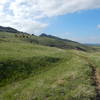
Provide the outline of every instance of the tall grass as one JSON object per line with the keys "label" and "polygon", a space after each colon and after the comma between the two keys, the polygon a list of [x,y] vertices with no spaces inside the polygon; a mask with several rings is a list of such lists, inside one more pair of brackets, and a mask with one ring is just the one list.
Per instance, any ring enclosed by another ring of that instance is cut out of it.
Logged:
{"label": "tall grass", "polygon": [[76,54],[88,56],[90,57],[90,54],[74,50],[64,50],[56,48],[52,48],[29,43],[25,41],[23,41],[19,39],[14,39],[13,35],[9,36],[9,38],[3,39],[4,41],[1,40],[0,45],[0,86],[1,84],[0,91],[0,100],[90,100],[95,97],[95,87],[92,85],[93,81],[91,78],[92,71],[87,61],[83,59],[76,55]]}

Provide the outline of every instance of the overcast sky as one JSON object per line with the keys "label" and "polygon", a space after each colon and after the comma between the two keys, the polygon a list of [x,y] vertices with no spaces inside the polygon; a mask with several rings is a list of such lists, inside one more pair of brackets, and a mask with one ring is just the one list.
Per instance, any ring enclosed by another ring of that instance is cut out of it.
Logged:
{"label": "overcast sky", "polygon": [[73,40],[84,43],[100,43],[100,0],[0,0],[0,25],[3,26],[9,26],[17,29],[21,31],[27,32],[32,34],[34,33],[38,35],[43,32],[47,33],[48,34],[55,35],[64,38]]}

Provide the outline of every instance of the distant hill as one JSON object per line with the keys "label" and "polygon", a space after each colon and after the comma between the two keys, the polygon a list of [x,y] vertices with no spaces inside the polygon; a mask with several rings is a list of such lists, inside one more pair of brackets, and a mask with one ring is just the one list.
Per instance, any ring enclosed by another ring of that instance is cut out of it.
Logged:
{"label": "distant hill", "polygon": [[21,32],[15,29],[10,27],[6,27],[0,26],[0,31],[3,32],[9,32],[14,33],[18,33]]}
{"label": "distant hill", "polygon": [[10,34],[9,36],[11,39],[16,38],[21,40],[24,41],[37,44],[40,45],[48,46],[51,47],[55,47],[63,49],[72,49],[84,51],[91,51],[95,49],[91,47],[83,44],[81,44],[77,42],[66,39],[63,39],[55,36],[49,35],[48,35],[44,33],[39,36],[35,36],[34,34],[31,35],[27,33],[28,34],[24,34],[24,32],[21,32],[17,30],[10,27],[4,27],[0,26],[0,31],[2,35],[0,36],[3,37],[4,37],[3,31],[5,34],[5,36],[9,37],[7,35],[11,33],[15,33],[17,34],[17,38],[15,35],[16,34],[14,34],[13,38]]}
{"label": "distant hill", "polygon": [[41,37],[45,37],[57,39],[69,42],[75,42],[67,39],[63,39],[56,36],[48,35],[44,33],[43,33],[39,36]]}
{"label": "distant hill", "polygon": [[[43,33],[43,34],[40,35],[40,37],[47,39],[47,38],[51,40],[51,41],[47,42],[49,41],[45,42],[49,44],[45,44],[51,46],[52,47],[56,47],[64,49],[74,49],[78,50],[85,51],[93,50],[94,48],[88,46],[83,44],[81,44],[77,42],[71,40],[65,39],[60,38],[55,36],[49,35],[47,35]],[[52,43],[50,42],[52,41]]]}

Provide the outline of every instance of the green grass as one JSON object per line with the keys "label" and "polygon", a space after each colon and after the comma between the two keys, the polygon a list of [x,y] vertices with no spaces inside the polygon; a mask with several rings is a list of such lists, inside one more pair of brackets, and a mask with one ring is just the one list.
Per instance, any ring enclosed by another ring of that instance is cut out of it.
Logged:
{"label": "green grass", "polygon": [[[21,42],[19,41],[27,42],[35,44],[43,45],[44,46],[55,47],[63,49],[71,49],[83,51],[87,51],[88,52],[96,50],[96,48],[94,47],[84,45],[76,42],[59,38],[56,38],[52,36],[53,37],[45,36],[37,36],[33,35],[35,36],[30,36],[27,38],[28,37],[24,38],[26,37],[23,38],[23,34],[19,33],[17,34],[17,38],[15,33],[0,32],[0,37],[1,37],[4,39],[0,39],[1,42],[2,40],[8,42]],[[24,35],[25,37],[25,34]]]}
{"label": "green grass", "polygon": [[[98,66],[100,57],[99,58],[100,53],[99,52],[95,53],[88,53],[80,51],[74,50],[66,50],[57,48],[38,45],[34,43],[30,43],[21,39],[17,38],[15,38],[13,34],[8,34],[10,35],[6,38],[2,37],[0,39],[0,100],[91,100],[91,98],[94,98],[96,94],[95,90],[95,86],[92,85],[94,81],[92,79],[92,70],[88,63],[88,61],[80,56],[85,56],[92,60],[98,65],[95,66]],[[98,56],[98,61],[96,60],[97,58]],[[5,32],[6,36],[7,36],[7,32],[6,34]]]}

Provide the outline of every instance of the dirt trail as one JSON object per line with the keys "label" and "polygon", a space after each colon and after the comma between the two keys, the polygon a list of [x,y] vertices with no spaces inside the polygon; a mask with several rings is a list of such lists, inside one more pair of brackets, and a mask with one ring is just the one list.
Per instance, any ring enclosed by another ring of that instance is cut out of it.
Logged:
{"label": "dirt trail", "polygon": [[96,91],[96,97],[91,99],[92,100],[100,100],[100,68],[99,70],[96,66],[88,57],[77,54],[76,55],[82,58],[88,62],[88,64],[92,70],[92,78],[94,82],[93,86],[94,84],[96,88],[95,87]]}
{"label": "dirt trail", "polygon": [[96,96],[96,100],[100,100],[100,70],[98,69],[95,70],[95,74],[96,80],[95,78],[96,84],[96,94],[97,92]]}
{"label": "dirt trail", "polygon": [[92,61],[88,58],[87,59],[88,63],[92,69],[93,76],[93,80],[95,84],[94,84],[96,88],[96,96],[95,100],[100,100],[100,71]]}

